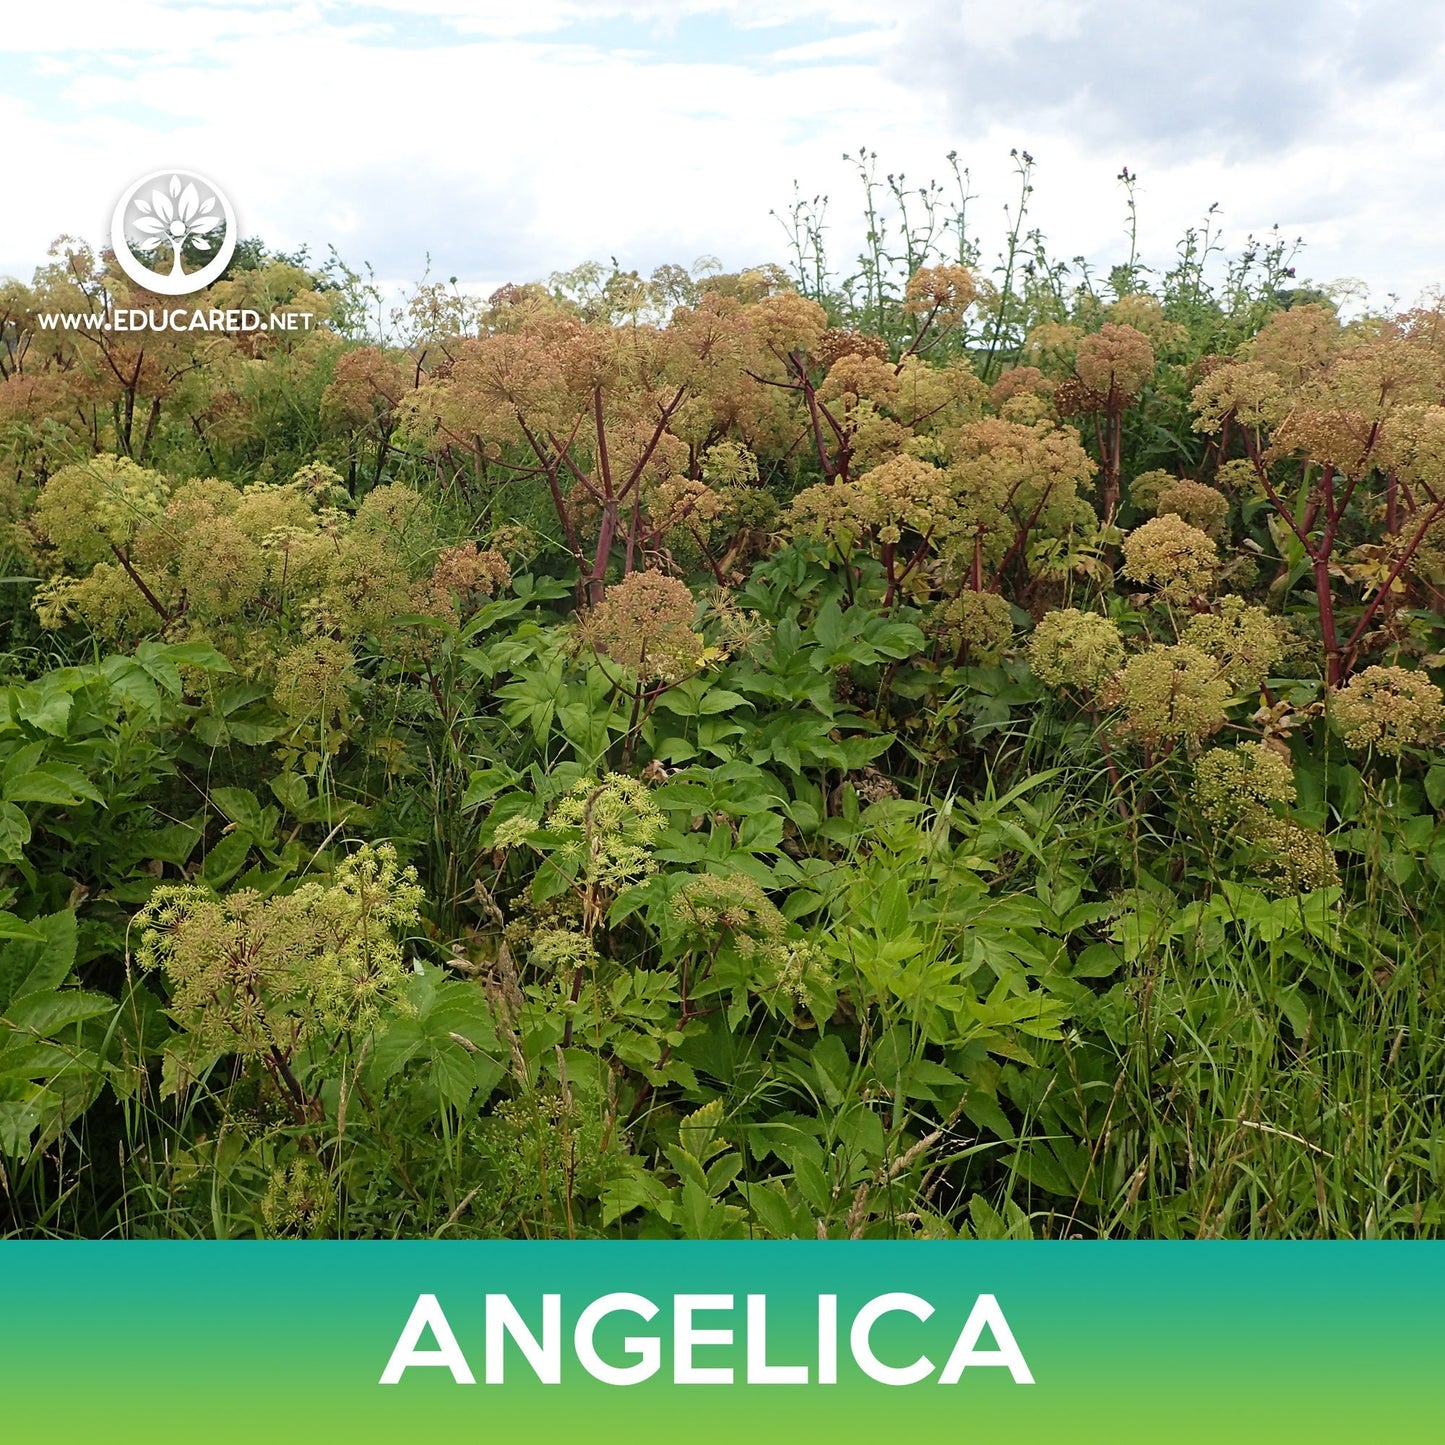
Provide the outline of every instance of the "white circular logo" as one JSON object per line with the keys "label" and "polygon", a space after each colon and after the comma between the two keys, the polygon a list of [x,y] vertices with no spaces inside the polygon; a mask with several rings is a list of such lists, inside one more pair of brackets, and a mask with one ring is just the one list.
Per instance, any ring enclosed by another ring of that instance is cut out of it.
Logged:
{"label": "white circular logo", "polygon": [[[112,216],[111,239],[117,262],[129,278],[148,291],[163,295],[178,296],[201,290],[219,278],[232,258],[237,244],[236,218],[228,198],[213,183],[195,172],[157,170],[137,181],[123,195]],[[210,259],[189,274],[182,267],[186,252],[214,253]]]}

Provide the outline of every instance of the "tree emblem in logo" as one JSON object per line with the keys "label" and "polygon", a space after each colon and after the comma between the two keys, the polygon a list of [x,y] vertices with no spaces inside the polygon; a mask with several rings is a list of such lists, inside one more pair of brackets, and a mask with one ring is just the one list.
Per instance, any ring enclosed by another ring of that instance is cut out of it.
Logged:
{"label": "tree emblem in logo", "polygon": [[165,170],[145,176],[127,190],[112,215],[112,244],[118,264],[129,278],[152,293],[175,296],[198,291],[220,278],[236,249],[237,233],[235,214],[225,194],[200,174]]}

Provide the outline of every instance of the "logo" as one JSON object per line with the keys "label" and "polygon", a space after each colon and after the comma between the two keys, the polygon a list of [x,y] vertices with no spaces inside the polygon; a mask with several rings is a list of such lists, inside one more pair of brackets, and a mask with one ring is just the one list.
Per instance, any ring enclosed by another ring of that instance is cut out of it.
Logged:
{"label": "logo", "polygon": [[[111,239],[117,262],[126,275],[140,286],[158,295],[177,296],[199,291],[221,277],[237,246],[236,216],[226,195],[205,177],[193,172],[161,170],[141,178],[126,191],[112,215]],[[197,268],[188,272],[185,268],[188,262]]]}

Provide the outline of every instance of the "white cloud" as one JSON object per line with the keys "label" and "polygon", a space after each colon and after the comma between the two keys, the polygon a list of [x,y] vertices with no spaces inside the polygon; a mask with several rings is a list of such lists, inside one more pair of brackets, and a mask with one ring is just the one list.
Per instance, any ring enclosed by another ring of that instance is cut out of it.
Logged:
{"label": "white cloud", "polygon": [[1040,158],[1032,214],[1059,255],[1117,256],[1123,244],[1123,197],[1113,180],[1122,162],[1140,171],[1141,241],[1164,261],[1182,230],[1218,200],[1233,240],[1275,222],[1310,241],[1301,269],[1320,278],[1354,274],[1409,294],[1432,282],[1445,203],[1428,181],[1445,156],[1440,115],[1445,17],[1427,7],[1325,0],[1312,9],[1330,23],[1295,24],[1299,1],[1223,0],[1211,8],[1129,0],[1018,0],[1013,6],[921,0],[882,16],[873,0],[386,0],[360,7],[315,0],[258,0],[240,4],[75,0],[7,15],[0,125],[25,141],[7,154],[10,207],[0,241],[0,270],[27,274],[59,231],[102,236],[110,203],[137,171],[168,164],[193,166],[227,186],[248,230],[281,247],[336,245],[353,265],[369,259],[387,279],[415,278],[430,251],[435,272],[487,286],[610,255],[643,267],[713,252],[730,267],[784,254],[783,236],[768,210],[787,206],[795,176],[807,194],[828,192],[835,252],[858,247],[856,181],[841,156],[865,143],[912,184],[942,173],[949,149],[972,167],[978,228],[997,240],[1015,144]]}

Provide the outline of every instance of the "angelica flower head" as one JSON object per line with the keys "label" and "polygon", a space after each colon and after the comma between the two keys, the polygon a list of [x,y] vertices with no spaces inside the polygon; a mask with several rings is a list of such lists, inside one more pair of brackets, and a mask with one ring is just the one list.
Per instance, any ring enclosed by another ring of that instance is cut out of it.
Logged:
{"label": "angelica flower head", "polygon": [[905,293],[904,307],[908,314],[926,316],[935,313],[944,324],[953,325],[959,323],[978,295],[977,285],[971,272],[958,264],[921,268],[910,277]]}
{"label": "angelica flower head", "polygon": [[1010,400],[1020,395],[1026,395],[1044,398],[1052,396],[1056,386],[1036,366],[1017,366],[1003,371],[990,389],[990,399],[994,407],[1001,410]]}
{"label": "angelica flower head", "polygon": [[1186,479],[1173,481],[1160,492],[1155,509],[1158,516],[1175,515],[1214,538],[1224,536],[1230,507],[1229,499],[1221,492],[1205,484]]}
{"label": "angelica flower head", "polygon": [[633,573],[607,589],[604,598],[578,621],[575,634],[580,644],[621,665],[640,680],[677,681],[703,667],[707,655],[703,636],[695,630],[697,601],[685,583],[655,570]]}
{"label": "angelica flower head", "polygon": [[166,884],[156,888],[136,919],[138,967],[164,973],[170,991],[171,1013],[202,1049],[254,1057],[296,1044],[320,1031],[369,1029],[387,1010],[400,1008],[405,967],[398,933],[416,924],[423,895],[412,867],[399,867],[395,848],[367,845],[340,862],[329,883],[307,882],[292,892],[264,899],[255,890],[239,889],[222,898],[203,886]]}
{"label": "angelica flower head", "polygon": [[1074,608],[1054,610],[1045,615],[1036,626],[1029,643],[1029,660],[1034,673],[1045,684],[1052,687],[1079,686],[1092,691],[1123,665],[1125,653],[1122,637],[1117,626],[1104,616]]}
{"label": "angelica flower head", "polygon": [[1220,430],[1225,420],[1234,416],[1241,425],[1256,431],[1271,426],[1282,419],[1289,410],[1290,400],[1277,373],[1262,363],[1251,361],[1235,361],[1211,368],[1196,386],[1191,397],[1191,406],[1196,415],[1194,430],[1210,433]]}
{"label": "angelica flower head", "polygon": [[1445,700],[1440,689],[1423,673],[1396,666],[1369,666],[1332,694],[1329,711],[1334,725],[1349,746],[1360,750],[1371,747],[1384,754],[1398,755],[1408,746],[1424,746],[1436,741],[1445,722]]}
{"label": "angelica flower head", "polygon": [[1142,511],[1156,513],[1161,495],[1180,480],[1175,474],[1163,469],[1154,469],[1138,474],[1129,485],[1129,498],[1133,505]]}
{"label": "angelica flower head", "polygon": [[1006,598],[998,593],[966,589],[932,608],[925,622],[929,632],[942,638],[946,645],[979,661],[991,661],[1012,642],[1014,626],[1011,608]]}
{"label": "angelica flower head", "polygon": [[1104,396],[1132,400],[1152,378],[1155,370],[1155,356],[1149,338],[1132,326],[1107,322],[1099,331],[1085,336],[1079,341],[1075,367],[1079,380],[1092,391]]}
{"label": "angelica flower head", "polygon": [[345,728],[351,697],[359,685],[354,656],[347,645],[332,638],[318,637],[284,653],[276,663],[275,700],[284,713],[296,723],[312,725],[324,733],[341,733]]}
{"label": "angelica flower head", "polygon": [[749,487],[757,485],[759,478],[759,468],[757,459],[753,452],[739,442],[724,439],[707,448],[701,459],[702,478],[709,486],[718,487],[742,486]]}
{"label": "angelica flower head", "polygon": [[554,854],[588,887],[614,893],[649,876],[657,867],[652,850],[667,824],[665,816],[653,801],[646,785],[638,780],[610,772],[598,780],[582,779],[554,804],[547,817],[547,831],[560,840]]}
{"label": "angelica flower head", "polygon": [[1287,804],[1294,801],[1296,794],[1293,770],[1288,758],[1275,749],[1261,742],[1247,742],[1232,748],[1214,748],[1204,753],[1194,764],[1194,795],[1206,817],[1221,828],[1258,818],[1270,804]]}
{"label": "angelica flower head", "polygon": [[312,1157],[303,1155],[287,1165],[278,1167],[273,1171],[261,1204],[262,1220],[272,1237],[316,1237],[331,1222],[336,1206],[336,1186],[328,1172]]}
{"label": "angelica flower head", "polygon": [[1155,591],[1164,602],[1185,603],[1209,590],[1219,564],[1217,545],[1208,534],[1173,514],[1165,514],[1148,521],[1131,533],[1123,545],[1125,560],[1122,574]]}
{"label": "angelica flower head", "polygon": [[1071,324],[1056,322],[1044,322],[1032,329],[1026,337],[1022,351],[1022,358],[1028,365],[1038,367],[1047,375],[1058,376],[1072,371],[1083,334],[1080,328]]}
{"label": "angelica flower head", "polygon": [[781,291],[760,299],[748,310],[748,320],[754,334],[765,347],[780,357],[796,352],[806,355],[816,354],[827,328],[827,316],[822,306],[792,291]]}
{"label": "angelica flower head", "polygon": [[1263,608],[1249,604],[1241,597],[1232,594],[1221,599],[1217,611],[1193,615],[1182,630],[1181,639],[1217,659],[1225,675],[1234,687],[1259,687],[1275,665],[1285,656],[1287,645],[1282,624]]}
{"label": "angelica flower head", "polygon": [[468,610],[476,605],[480,598],[488,597],[511,584],[511,571],[504,556],[495,549],[482,550],[474,540],[439,551],[431,576],[422,587],[422,600],[431,614],[456,623],[460,616],[459,606]]}
{"label": "angelica flower head", "polygon": [[1257,840],[1265,861],[1266,880],[1273,883],[1275,891],[1306,893],[1339,886],[1340,878],[1336,857],[1328,839],[1320,832],[1286,819],[1272,818],[1261,830]]}
{"label": "angelica flower head", "polygon": [[1195,745],[1223,727],[1231,691],[1217,661],[1194,646],[1157,644],[1132,657],[1110,682],[1105,700],[1123,706],[1125,728],[1147,746],[1156,747],[1167,742]]}
{"label": "angelica flower head", "polygon": [[113,548],[124,548],[143,525],[161,515],[169,494],[169,484],[162,475],[142,468],[129,459],[103,453],[89,460],[59,469],[41,488],[32,517],[34,528],[64,560],[79,568],[114,559]]}

